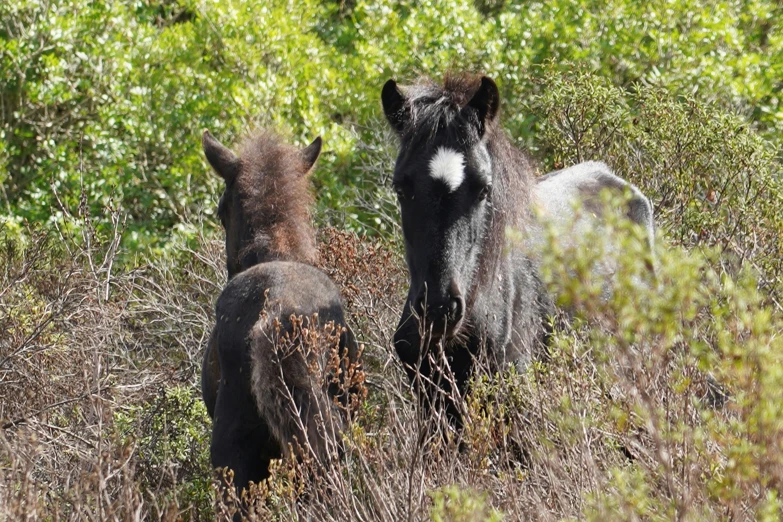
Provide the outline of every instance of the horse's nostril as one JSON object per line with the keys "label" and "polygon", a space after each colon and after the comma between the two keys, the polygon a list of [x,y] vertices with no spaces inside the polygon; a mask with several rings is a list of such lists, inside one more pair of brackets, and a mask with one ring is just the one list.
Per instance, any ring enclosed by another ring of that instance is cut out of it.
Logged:
{"label": "horse's nostril", "polygon": [[464,308],[463,299],[459,297],[451,297],[449,304],[449,315],[454,322],[458,321],[461,319],[464,312]]}

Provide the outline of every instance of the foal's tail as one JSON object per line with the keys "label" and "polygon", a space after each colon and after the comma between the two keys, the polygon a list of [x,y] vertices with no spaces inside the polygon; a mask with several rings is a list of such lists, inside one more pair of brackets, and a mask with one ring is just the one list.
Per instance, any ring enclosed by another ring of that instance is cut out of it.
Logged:
{"label": "foal's tail", "polygon": [[252,374],[251,387],[261,419],[267,424],[271,434],[277,440],[284,455],[294,456],[304,462],[316,462],[324,468],[328,467],[333,457],[339,454],[340,430],[343,424],[339,411],[333,404],[324,387],[323,372],[318,363],[298,342],[291,343],[277,339],[263,318],[251,331]]}

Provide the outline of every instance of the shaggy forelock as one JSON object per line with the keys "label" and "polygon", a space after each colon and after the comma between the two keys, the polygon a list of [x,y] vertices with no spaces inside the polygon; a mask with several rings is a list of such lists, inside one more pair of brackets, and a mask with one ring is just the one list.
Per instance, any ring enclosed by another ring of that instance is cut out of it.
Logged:
{"label": "shaggy forelock", "polygon": [[452,138],[468,146],[478,141],[478,135],[473,127],[468,124],[462,111],[481,85],[481,76],[469,73],[446,73],[442,85],[427,77],[422,77],[414,84],[405,88],[406,104],[410,112],[410,116],[402,133],[403,144],[408,143],[420,144],[429,142],[440,132],[445,132]]}

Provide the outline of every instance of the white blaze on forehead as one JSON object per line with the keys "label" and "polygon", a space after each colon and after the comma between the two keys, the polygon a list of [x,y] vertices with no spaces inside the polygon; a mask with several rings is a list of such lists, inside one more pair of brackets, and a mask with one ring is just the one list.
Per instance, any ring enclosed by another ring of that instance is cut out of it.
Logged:
{"label": "white blaze on forehead", "polygon": [[440,147],[429,162],[430,174],[434,179],[439,179],[445,182],[451,192],[456,191],[463,181],[465,176],[465,163],[463,154],[446,147]]}

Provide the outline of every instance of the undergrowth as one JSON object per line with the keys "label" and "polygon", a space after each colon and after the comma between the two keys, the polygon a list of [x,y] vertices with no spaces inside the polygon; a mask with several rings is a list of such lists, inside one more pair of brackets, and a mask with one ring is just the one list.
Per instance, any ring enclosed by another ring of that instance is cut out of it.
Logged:
{"label": "undergrowth", "polygon": [[[581,159],[604,159],[644,189],[654,204],[659,231],[654,267],[634,233],[613,222],[607,230],[618,230],[619,269],[608,296],[589,268],[597,258],[595,237],[562,248],[552,236],[542,256],[542,274],[562,307],[547,359],[519,371],[478,372],[464,405],[466,422],[462,442],[435,437],[418,407],[390,343],[405,296],[407,277],[400,249],[383,241],[326,228],[320,232],[320,267],[340,285],[351,327],[364,348],[367,398],[344,432],[344,461],[323,474],[302,473],[308,463],[275,462],[270,480],[251,491],[252,519],[263,520],[672,520],[779,520],[783,479],[783,327],[780,304],[780,168],[767,144],[729,117],[716,116],[695,101],[671,99],[649,89],[629,94],[588,82],[589,76],[551,77],[551,88],[530,103],[543,115],[539,144],[565,165]],[[206,232],[160,253],[130,262],[116,262],[124,229],[120,210],[113,211],[114,230],[96,230],[87,211],[76,209],[64,217],[75,225],[6,227],[0,233],[0,503],[0,520],[214,520],[232,512],[232,499],[217,495],[218,481],[209,464],[210,423],[199,397],[200,358],[213,322],[213,303],[225,283],[223,243]],[[520,247],[512,233],[508,248]]]}

